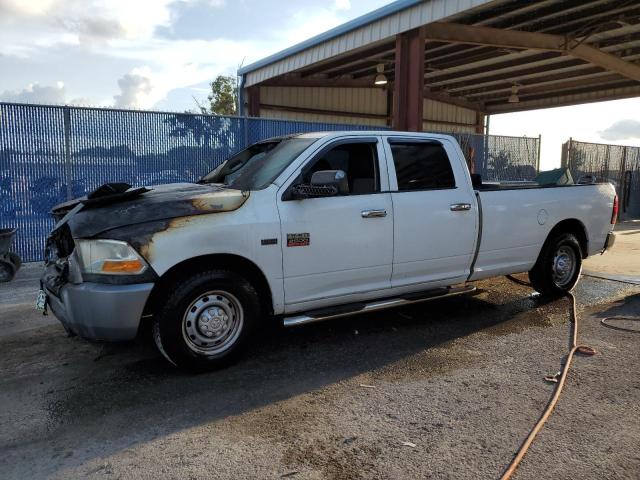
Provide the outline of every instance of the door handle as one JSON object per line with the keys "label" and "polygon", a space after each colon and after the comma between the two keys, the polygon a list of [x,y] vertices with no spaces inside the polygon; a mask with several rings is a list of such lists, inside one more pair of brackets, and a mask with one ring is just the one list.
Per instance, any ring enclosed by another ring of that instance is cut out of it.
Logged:
{"label": "door handle", "polygon": [[370,209],[368,210],[362,210],[361,213],[362,218],[375,218],[386,217],[388,212],[384,209]]}
{"label": "door handle", "polygon": [[451,204],[450,206],[450,210],[455,212],[462,211],[467,211],[471,210],[471,204],[467,203],[459,203],[455,204]]}

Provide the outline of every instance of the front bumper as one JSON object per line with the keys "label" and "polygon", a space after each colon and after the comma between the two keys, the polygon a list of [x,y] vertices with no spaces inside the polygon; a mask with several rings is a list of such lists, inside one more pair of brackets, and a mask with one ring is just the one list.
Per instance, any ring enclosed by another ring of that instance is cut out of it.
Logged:
{"label": "front bumper", "polygon": [[45,288],[48,298],[48,304],[51,310],[65,327],[81,337],[97,340],[116,341],[130,340],[136,337],[144,307],[154,284],[152,283],[121,285],[102,284],[85,282],[80,284],[67,284],[61,287],[57,296]]}
{"label": "front bumper", "polygon": [[611,249],[614,245],[616,240],[616,236],[615,232],[609,232],[607,236],[604,247],[602,253],[603,253]]}

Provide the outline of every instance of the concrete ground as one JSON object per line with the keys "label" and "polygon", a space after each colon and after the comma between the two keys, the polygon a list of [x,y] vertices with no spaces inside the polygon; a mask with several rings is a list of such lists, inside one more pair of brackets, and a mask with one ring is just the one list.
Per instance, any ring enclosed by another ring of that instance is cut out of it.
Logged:
{"label": "concrete ground", "polygon": [[615,230],[617,234],[614,248],[602,255],[598,255],[588,258],[585,263],[583,273],[607,278],[633,282],[640,285],[640,221],[631,221],[616,225]]}
{"label": "concrete ground", "polygon": [[[545,302],[526,288],[501,278],[478,282],[478,294],[285,330],[268,330],[243,361],[227,369],[203,375],[187,375],[168,366],[147,342],[105,346],[67,337],[53,317],[43,317],[32,309],[38,267],[27,266],[13,283],[0,286],[0,478],[183,479],[289,478],[293,479],[394,478],[498,478],[547,403],[553,388],[542,378],[559,370],[569,339],[568,303],[565,299]],[[577,357],[557,408],[516,474],[517,479],[560,478],[638,479],[640,472],[640,374],[640,335],[603,328],[599,319],[607,315],[640,315],[640,285],[584,277],[576,291],[581,317],[580,341],[600,351],[595,357]]]}

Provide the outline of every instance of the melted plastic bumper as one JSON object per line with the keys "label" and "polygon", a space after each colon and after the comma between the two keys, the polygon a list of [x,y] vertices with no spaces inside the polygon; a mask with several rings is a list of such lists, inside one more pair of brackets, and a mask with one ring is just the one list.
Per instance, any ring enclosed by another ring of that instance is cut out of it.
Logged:
{"label": "melted plastic bumper", "polygon": [[122,341],[131,340],[136,337],[145,305],[154,284],[150,283],[127,285],[116,285],[93,283],[83,283],[79,284],[66,284],[60,288],[57,296],[47,289],[48,301],[51,310],[66,328],[82,337],[95,340],[116,341]]}

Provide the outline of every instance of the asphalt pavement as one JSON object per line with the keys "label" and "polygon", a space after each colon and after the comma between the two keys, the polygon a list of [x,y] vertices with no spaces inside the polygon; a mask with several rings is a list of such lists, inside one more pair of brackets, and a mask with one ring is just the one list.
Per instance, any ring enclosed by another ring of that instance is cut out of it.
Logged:
{"label": "asphalt pavement", "polygon": [[[191,376],[168,366],[148,342],[108,345],[68,337],[52,316],[43,317],[32,308],[39,266],[27,266],[13,284],[0,285],[0,479],[80,478],[137,479],[282,478],[301,479],[386,478],[498,478],[548,401],[552,388],[542,377],[559,370],[569,339],[568,300],[544,301],[529,289],[502,278],[479,282],[476,294],[289,329],[268,329],[242,361],[221,371]],[[599,350],[595,357],[577,357],[560,403],[516,474],[517,479],[560,478],[638,478],[640,470],[640,415],[639,335],[603,328],[599,318],[611,315],[640,315],[640,286],[584,277],[576,291],[582,322],[581,341]]]}

